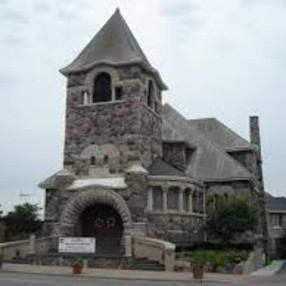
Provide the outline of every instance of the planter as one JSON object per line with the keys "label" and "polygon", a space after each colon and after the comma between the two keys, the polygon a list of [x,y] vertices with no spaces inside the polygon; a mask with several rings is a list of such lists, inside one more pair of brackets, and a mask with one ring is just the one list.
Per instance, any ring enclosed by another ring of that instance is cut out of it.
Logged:
{"label": "planter", "polygon": [[193,265],[192,270],[193,275],[193,279],[198,280],[202,280],[204,275],[204,265]]}
{"label": "planter", "polygon": [[77,275],[82,274],[82,272],[83,266],[81,265],[74,265],[73,267],[72,265],[73,273],[73,274]]}

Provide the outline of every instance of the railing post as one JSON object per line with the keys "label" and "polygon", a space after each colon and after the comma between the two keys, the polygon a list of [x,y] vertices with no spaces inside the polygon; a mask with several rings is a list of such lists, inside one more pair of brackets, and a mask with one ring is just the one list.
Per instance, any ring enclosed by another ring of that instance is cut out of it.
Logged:
{"label": "railing post", "polygon": [[33,233],[30,237],[30,243],[29,241],[30,247],[30,252],[31,254],[35,254],[36,253],[35,244],[35,236]]}
{"label": "railing post", "polygon": [[131,257],[132,255],[132,242],[131,237],[130,235],[126,235],[125,238],[125,257]]}

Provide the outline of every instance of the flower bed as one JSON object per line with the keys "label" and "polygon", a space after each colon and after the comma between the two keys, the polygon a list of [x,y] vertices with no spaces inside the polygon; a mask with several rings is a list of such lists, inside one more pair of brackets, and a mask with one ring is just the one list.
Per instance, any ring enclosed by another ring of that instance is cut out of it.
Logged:
{"label": "flower bed", "polygon": [[202,262],[205,266],[206,271],[213,272],[225,272],[232,273],[236,265],[242,261],[246,261],[249,256],[249,252],[245,250],[196,250],[189,253],[189,258],[191,265],[195,265]]}

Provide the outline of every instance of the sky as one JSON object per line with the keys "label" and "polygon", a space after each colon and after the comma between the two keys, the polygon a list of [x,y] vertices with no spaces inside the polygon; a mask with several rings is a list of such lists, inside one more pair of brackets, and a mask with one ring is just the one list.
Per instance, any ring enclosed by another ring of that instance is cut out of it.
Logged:
{"label": "sky", "polygon": [[11,210],[13,205],[27,201],[44,205],[44,192],[36,185],[62,168],[63,155],[66,79],[58,71],[73,60],[115,11],[118,6],[122,14],[151,63],[157,68],[170,90],[164,93],[164,101],[170,104],[187,118],[197,118],[216,117],[244,138],[249,139],[249,116],[256,115],[260,116],[264,173],[266,190],[274,195],[286,196],[286,111],[286,0],[121,0],[0,0],[0,174],[0,203],[5,211]]}

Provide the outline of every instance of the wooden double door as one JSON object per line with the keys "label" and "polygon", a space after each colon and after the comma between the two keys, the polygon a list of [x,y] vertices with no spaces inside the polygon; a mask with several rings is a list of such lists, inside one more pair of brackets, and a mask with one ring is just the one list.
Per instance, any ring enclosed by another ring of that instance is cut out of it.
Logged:
{"label": "wooden double door", "polygon": [[120,254],[121,250],[122,239],[123,231],[123,225],[121,217],[115,209],[108,205],[102,204],[95,204],[85,209],[81,216],[81,233],[83,237],[96,237],[96,254]]}

